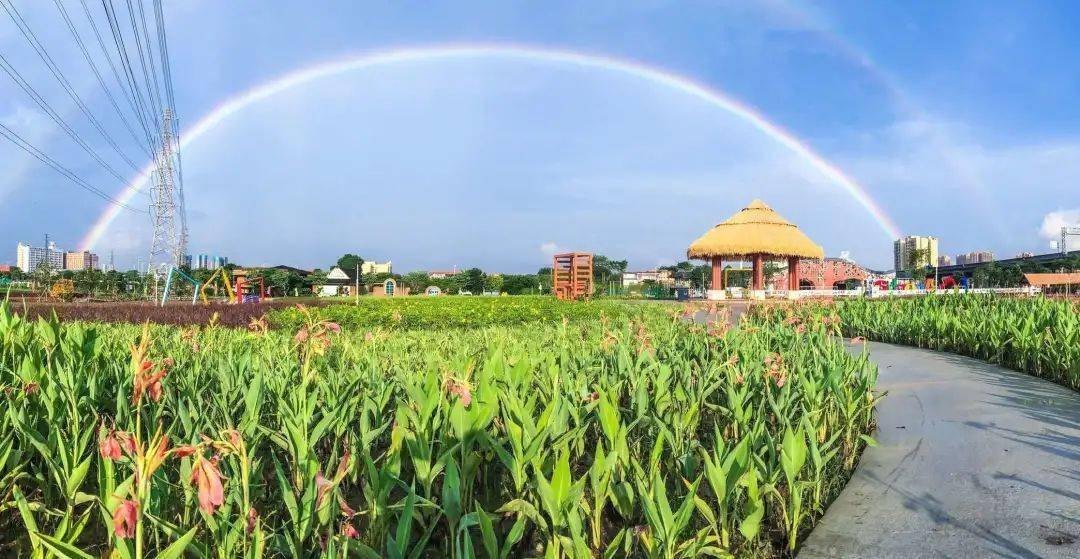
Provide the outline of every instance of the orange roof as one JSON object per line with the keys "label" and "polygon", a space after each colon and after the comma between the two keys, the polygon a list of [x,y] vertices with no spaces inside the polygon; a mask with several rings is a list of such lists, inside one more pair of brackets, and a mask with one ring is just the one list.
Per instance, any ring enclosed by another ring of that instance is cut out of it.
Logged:
{"label": "orange roof", "polygon": [[1080,284],[1080,272],[1074,272],[1072,273],[1028,273],[1024,274],[1025,280],[1030,286],[1046,286],[1076,284]]}

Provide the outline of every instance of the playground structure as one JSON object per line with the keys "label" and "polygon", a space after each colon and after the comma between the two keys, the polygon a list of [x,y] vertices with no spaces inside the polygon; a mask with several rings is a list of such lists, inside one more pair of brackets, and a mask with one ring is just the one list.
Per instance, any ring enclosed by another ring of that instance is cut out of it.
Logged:
{"label": "playground structure", "polygon": [[593,292],[593,257],[592,253],[576,252],[556,254],[553,256],[552,277],[553,292],[559,300],[577,300],[589,298]]}
{"label": "playground structure", "polygon": [[256,281],[248,279],[247,275],[239,275],[235,278],[235,282],[230,281],[229,273],[224,269],[219,269],[214,272],[207,281],[201,284],[177,267],[170,267],[166,278],[165,287],[160,301],[161,307],[166,304],[174,277],[192,284],[194,291],[191,302],[194,306],[200,298],[205,305],[211,303],[206,294],[207,289],[213,287],[216,293],[218,289],[216,282],[220,279],[220,285],[224,287],[227,296],[225,301],[231,304],[256,303],[268,298],[268,294],[265,288],[264,278],[260,277]]}
{"label": "playground structure", "polygon": [[235,299],[234,291],[227,272],[223,269],[219,269],[213,273],[198,289],[199,295],[205,305],[209,303],[206,293],[207,289],[211,287],[215,288],[215,294],[219,291],[214,282],[220,278],[221,284],[225,289],[227,296],[226,300],[232,303]]}

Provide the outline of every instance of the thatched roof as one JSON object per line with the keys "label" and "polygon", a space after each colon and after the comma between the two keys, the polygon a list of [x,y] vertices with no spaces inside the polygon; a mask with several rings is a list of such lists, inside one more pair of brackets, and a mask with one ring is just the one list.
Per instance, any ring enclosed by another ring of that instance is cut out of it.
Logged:
{"label": "thatched roof", "polygon": [[1031,286],[1051,286],[1080,284],[1080,272],[1075,272],[1071,273],[1028,273],[1024,274],[1025,281]]}
{"label": "thatched roof", "polygon": [[747,256],[758,254],[784,257],[823,258],[824,254],[823,249],[812,241],[793,224],[787,221],[760,200],[755,199],[751,204],[730,218],[716,226],[691,244],[687,252],[687,258],[707,259],[717,256]]}

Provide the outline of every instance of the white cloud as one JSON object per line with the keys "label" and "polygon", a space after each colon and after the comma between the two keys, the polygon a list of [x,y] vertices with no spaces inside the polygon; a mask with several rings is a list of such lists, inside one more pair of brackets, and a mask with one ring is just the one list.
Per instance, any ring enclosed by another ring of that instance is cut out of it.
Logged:
{"label": "white cloud", "polygon": [[1040,230],[1040,235],[1046,239],[1055,240],[1059,240],[1062,227],[1080,225],[1080,208],[1073,208],[1075,209],[1060,210],[1049,212],[1044,216]]}
{"label": "white cloud", "polygon": [[539,246],[539,250],[546,255],[551,256],[561,251],[560,247],[556,243],[548,241],[544,243]]}

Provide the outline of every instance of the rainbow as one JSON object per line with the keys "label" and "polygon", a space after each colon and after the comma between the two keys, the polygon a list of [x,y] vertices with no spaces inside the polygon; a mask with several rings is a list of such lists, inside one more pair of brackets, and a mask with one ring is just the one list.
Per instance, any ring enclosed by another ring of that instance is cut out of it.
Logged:
{"label": "rainbow", "polygon": [[[684,76],[637,62],[598,55],[540,47],[512,45],[467,44],[404,48],[364,53],[303,68],[251,88],[226,100],[181,133],[181,149],[196,141],[233,115],[259,102],[298,86],[324,78],[369,68],[412,62],[485,58],[492,58],[572,66],[621,73],[674,89],[735,115],[786,148],[842,189],[866,210],[884,233],[891,239],[900,238],[899,228],[859,183],[813,150],[796,136],[768,120],[754,109],[718,91]],[[109,205],[81,240],[79,250],[92,250],[122,210],[119,205]],[[126,205],[147,184],[154,166],[151,161],[114,198]]]}

